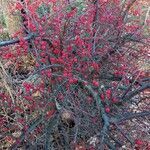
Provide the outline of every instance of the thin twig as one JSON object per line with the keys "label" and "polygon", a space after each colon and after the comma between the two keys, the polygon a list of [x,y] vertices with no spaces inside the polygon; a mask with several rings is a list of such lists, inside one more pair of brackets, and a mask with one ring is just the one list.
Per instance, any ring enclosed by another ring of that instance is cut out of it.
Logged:
{"label": "thin twig", "polygon": [[147,89],[150,89],[150,83],[146,83],[142,85],[142,86],[135,90],[128,93],[128,95],[127,95],[121,100],[126,101],[127,101],[134,97],[134,96]]}
{"label": "thin twig", "polygon": [[122,116],[118,119],[116,121],[117,124],[121,123],[127,120],[132,120],[130,119],[142,117],[150,116],[150,111],[142,111],[144,112],[136,113],[127,113]]}
{"label": "thin twig", "polygon": [[119,124],[115,124],[115,127],[116,125],[118,132],[119,130],[121,134],[133,145],[134,142],[132,140],[128,135],[124,133],[122,128],[117,125]]}
{"label": "thin twig", "polygon": [[[15,103],[15,100],[11,91],[10,87],[6,79],[6,76],[8,78],[8,76],[4,68],[2,63],[1,63],[1,61],[0,61],[0,68],[2,68],[2,71],[0,70],[0,77],[2,80],[6,89],[8,92],[10,96],[13,104]],[[3,72],[3,73],[2,73]],[[4,77],[5,76],[5,77]]]}

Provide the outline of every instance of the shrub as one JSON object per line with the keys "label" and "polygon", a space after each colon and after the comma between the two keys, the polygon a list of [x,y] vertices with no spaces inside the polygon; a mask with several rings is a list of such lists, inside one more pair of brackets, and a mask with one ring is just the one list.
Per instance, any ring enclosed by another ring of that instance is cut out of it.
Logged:
{"label": "shrub", "polygon": [[[148,47],[147,40],[143,31],[146,27],[147,23],[146,17],[143,24],[139,20],[141,13],[138,3],[134,0],[129,1],[109,0],[97,0],[75,1],[55,0],[51,1],[45,0],[39,0],[33,1],[26,0],[15,2],[12,8],[12,12],[17,9],[22,17],[22,28],[14,36],[13,40],[0,42],[2,63],[1,64],[1,76],[4,87],[1,87],[1,103],[2,107],[1,114],[1,128],[2,136],[5,141],[11,141],[10,149],[15,149],[21,147],[26,149],[116,149],[123,146],[125,143],[129,143],[133,146],[137,144],[143,144],[140,139],[137,141],[135,137],[130,138],[127,132],[128,128],[124,128],[124,122],[136,118],[145,117],[150,115],[148,108],[135,112],[128,106],[137,105],[142,101],[141,93],[150,87],[149,80],[144,71],[141,71],[136,63],[139,58],[147,59],[147,52]],[[132,6],[136,4],[136,8]],[[9,45],[13,45],[10,49]]]}

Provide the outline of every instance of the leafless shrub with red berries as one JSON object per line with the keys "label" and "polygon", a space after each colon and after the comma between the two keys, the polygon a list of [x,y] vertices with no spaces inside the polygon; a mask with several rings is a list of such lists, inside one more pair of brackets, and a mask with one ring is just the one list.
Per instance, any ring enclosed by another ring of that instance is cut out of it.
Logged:
{"label": "leafless shrub with red berries", "polygon": [[147,104],[148,98],[140,94],[150,89],[150,78],[145,72],[140,70],[137,62],[141,57],[144,61],[148,59],[148,50],[149,44],[145,32],[144,32],[149,23],[147,12],[142,12],[141,7],[136,0],[87,0],[83,1],[51,0],[38,0],[34,1],[26,0],[17,0],[11,8],[13,13],[16,9],[22,18],[22,28],[9,41],[0,41],[0,55],[1,53],[0,67],[1,83],[0,88],[1,110],[1,137],[1,143],[10,143],[8,148],[14,150],[19,148],[28,149],[40,149],[47,150],[51,149],[80,150],[124,149],[128,146],[136,149],[148,149],[148,139],[144,140],[138,135],[134,137],[128,130],[137,131],[136,125],[132,130],[129,126],[136,122],[147,120],[146,126],[149,126],[148,117],[150,116],[149,105],[145,105],[141,109],[137,108],[139,104]]}

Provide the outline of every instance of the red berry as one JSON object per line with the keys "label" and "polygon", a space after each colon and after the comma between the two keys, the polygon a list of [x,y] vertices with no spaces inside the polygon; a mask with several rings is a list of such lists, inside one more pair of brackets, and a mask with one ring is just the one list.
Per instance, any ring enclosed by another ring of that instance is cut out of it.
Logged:
{"label": "red berry", "polygon": [[53,109],[48,111],[47,110],[46,117],[47,119],[51,118],[55,112],[55,110]]}
{"label": "red berry", "polygon": [[106,92],[106,94],[111,94],[111,90],[109,89],[107,89]]}
{"label": "red berry", "polygon": [[43,44],[41,47],[42,50],[45,50],[46,48],[45,44],[44,46]]}
{"label": "red berry", "polygon": [[49,76],[49,79],[52,75],[51,71],[47,71],[46,74],[48,78]]}
{"label": "red berry", "polygon": [[99,86],[99,82],[94,80],[93,83],[94,86],[98,87]]}
{"label": "red berry", "polygon": [[79,81],[75,78],[70,78],[69,81],[69,83],[74,84],[75,84]]}
{"label": "red berry", "polygon": [[21,10],[23,8],[22,4],[18,2],[17,4],[16,2],[16,8],[17,10]]}
{"label": "red berry", "polygon": [[99,67],[97,63],[93,62],[95,63],[92,63],[92,67],[96,70],[98,70]]}
{"label": "red berry", "polygon": [[108,114],[110,112],[110,108],[108,107],[106,107],[105,110]]}
{"label": "red berry", "polygon": [[100,97],[103,102],[105,98],[104,94],[101,94]]}
{"label": "red berry", "polygon": [[118,102],[118,99],[114,98],[112,100],[113,104],[114,103]]}
{"label": "red berry", "polygon": [[143,141],[139,139],[138,138],[135,142],[135,144],[140,145],[144,144],[143,143]]}
{"label": "red berry", "polygon": [[107,99],[110,99],[111,95],[111,90],[109,89],[107,89],[106,92]]}

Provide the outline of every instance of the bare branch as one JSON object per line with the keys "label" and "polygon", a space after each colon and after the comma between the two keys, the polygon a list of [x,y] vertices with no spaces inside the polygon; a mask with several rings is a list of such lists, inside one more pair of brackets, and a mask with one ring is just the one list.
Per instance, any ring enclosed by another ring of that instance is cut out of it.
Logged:
{"label": "bare branch", "polygon": [[119,124],[127,120],[130,120],[134,118],[143,117],[150,116],[150,111],[142,111],[144,112],[136,113],[128,113],[124,114],[121,118],[120,116],[120,119],[117,120],[116,123]]}
{"label": "bare branch", "polygon": [[121,100],[126,101],[127,101],[134,97],[134,96],[147,89],[150,89],[150,83],[146,83],[142,85],[142,86],[135,90],[128,93],[128,95],[127,95]]}
{"label": "bare branch", "polygon": [[[100,134],[97,135],[102,135],[101,141],[101,145],[104,141],[104,139],[106,135],[106,133],[108,130],[110,124],[109,120],[110,120],[105,111],[105,109],[99,96],[93,89],[90,85],[86,85],[84,86],[86,90],[87,89],[91,95],[92,95],[94,99],[97,103],[100,108],[101,114],[101,116],[104,122],[104,124]],[[78,81],[83,84],[85,83],[83,80],[79,79]]]}
{"label": "bare branch", "polygon": [[[7,46],[18,43],[21,41],[17,38],[15,39],[9,40],[0,42],[0,47]],[[23,39],[27,41],[28,41],[35,37],[37,35],[34,33],[30,33],[32,34],[27,34],[29,35],[23,38]]]}

